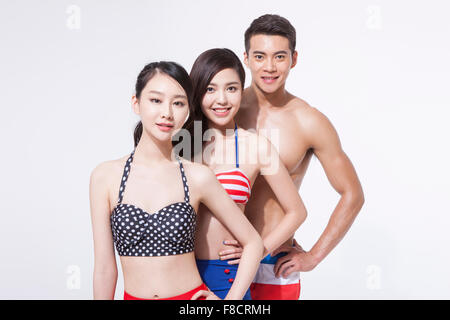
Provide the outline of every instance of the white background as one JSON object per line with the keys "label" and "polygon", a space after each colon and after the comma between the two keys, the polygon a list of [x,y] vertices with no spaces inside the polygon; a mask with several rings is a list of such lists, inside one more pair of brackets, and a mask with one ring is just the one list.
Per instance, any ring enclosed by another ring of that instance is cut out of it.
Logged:
{"label": "white background", "polygon": [[[449,214],[449,119],[450,29],[448,17],[450,6],[447,1],[265,1],[124,1],[0,1],[0,45],[1,166],[0,299],[92,299],[93,248],[88,195],[89,172],[100,162],[124,156],[133,149],[132,131],[137,120],[129,106],[137,74],[146,63],[158,60],[178,61],[189,71],[195,58],[204,50],[215,47],[229,47],[241,57],[244,50],[243,35],[252,20],[266,13],[276,13],[288,18],[298,31],[299,62],[290,75],[286,88],[326,114],[338,130],[345,151],[353,162],[365,191],[366,203],[344,240],[315,270],[302,274],[302,299],[450,299]],[[314,158],[300,190],[310,215],[295,236],[305,249],[311,248],[325,227],[339,197],[329,184],[319,162]],[[116,298],[123,297],[123,278],[119,276]]]}

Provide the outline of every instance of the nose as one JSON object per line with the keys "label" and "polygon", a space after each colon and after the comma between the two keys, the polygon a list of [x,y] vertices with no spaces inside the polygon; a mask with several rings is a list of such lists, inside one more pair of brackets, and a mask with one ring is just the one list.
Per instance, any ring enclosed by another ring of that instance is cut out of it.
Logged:
{"label": "nose", "polygon": [[173,109],[170,103],[164,103],[161,110],[161,117],[166,119],[173,120]]}
{"label": "nose", "polygon": [[218,90],[218,95],[217,100],[216,102],[221,105],[226,105],[227,103],[227,96],[224,90]]}
{"label": "nose", "polygon": [[265,71],[270,72],[275,72],[276,70],[276,65],[272,59],[266,59],[264,66]]}

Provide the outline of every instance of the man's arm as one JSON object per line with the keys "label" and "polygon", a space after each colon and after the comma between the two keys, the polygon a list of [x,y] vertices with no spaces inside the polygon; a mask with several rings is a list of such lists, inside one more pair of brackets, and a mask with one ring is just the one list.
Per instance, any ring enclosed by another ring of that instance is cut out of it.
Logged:
{"label": "man's arm", "polygon": [[338,135],[331,123],[324,115],[314,108],[310,108],[308,111],[307,119],[303,118],[302,123],[302,128],[311,148],[321,164],[331,185],[341,196],[340,200],[334,210],[325,229],[318,240],[309,252],[305,251],[299,246],[290,248],[282,247],[275,251],[274,254],[281,252],[290,252],[287,256],[280,258],[275,266],[275,272],[277,276],[288,276],[291,272],[298,271],[309,271],[316,267],[336,246],[346,234],[360,210],[364,202],[364,198],[363,191],[355,170],[351,162],[342,149]]}

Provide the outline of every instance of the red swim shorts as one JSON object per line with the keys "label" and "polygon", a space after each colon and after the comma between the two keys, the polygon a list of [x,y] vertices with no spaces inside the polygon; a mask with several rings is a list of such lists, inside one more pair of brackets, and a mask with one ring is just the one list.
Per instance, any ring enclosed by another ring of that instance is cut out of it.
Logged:
{"label": "red swim shorts", "polygon": [[[124,292],[124,300],[190,300],[195,293],[201,290],[208,290],[207,286],[203,283],[201,285],[194,289],[182,294],[175,296],[167,298],[157,299],[146,299],[135,297],[129,294],[125,291]],[[205,297],[201,297],[201,298],[197,300],[205,300]]]}

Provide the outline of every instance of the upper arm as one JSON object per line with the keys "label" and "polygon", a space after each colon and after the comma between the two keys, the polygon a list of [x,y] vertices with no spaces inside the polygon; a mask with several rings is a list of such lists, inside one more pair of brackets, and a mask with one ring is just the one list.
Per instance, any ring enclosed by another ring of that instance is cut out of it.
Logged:
{"label": "upper arm", "polygon": [[240,243],[244,245],[250,241],[252,237],[258,237],[259,235],[247,219],[243,213],[231,198],[219,182],[212,170],[202,165],[197,174],[198,183],[202,186],[200,190],[201,195],[200,200],[214,215],[234,236]]}
{"label": "upper arm", "polygon": [[329,181],[336,191],[341,194],[348,192],[357,193],[362,196],[362,189],[355,170],[350,160],[342,149],[341,142],[335,129],[327,117],[314,108],[305,127],[304,126],[305,134],[310,142],[310,146],[323,167]]}
{"label": "upper arm", "polygon": [[95,270],[101,272],[108,272],[116,270],[116,262],[110,222],[110,216],[111,210],[110,206],[108,188],[110,172],[108,170],[108,165],[103,163],[96,167],[93,171],[90,178],[90,203],[92,227],[94,244]]}

